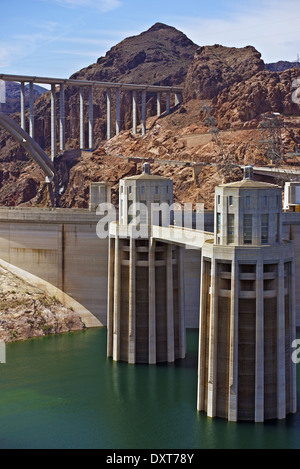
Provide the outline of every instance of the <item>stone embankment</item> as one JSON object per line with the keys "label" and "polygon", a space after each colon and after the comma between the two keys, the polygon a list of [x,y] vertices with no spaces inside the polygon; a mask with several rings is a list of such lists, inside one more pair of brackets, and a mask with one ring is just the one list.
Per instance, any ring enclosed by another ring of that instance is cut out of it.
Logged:
{"label": "stone embankment", "polygon": [[70,308],[65,307],[55,296],[51,297],[41,290],[9,272],[0,266],[0,340],[7,342],[16,341],[53,334],[85,329],[85,325],[79,314]]}

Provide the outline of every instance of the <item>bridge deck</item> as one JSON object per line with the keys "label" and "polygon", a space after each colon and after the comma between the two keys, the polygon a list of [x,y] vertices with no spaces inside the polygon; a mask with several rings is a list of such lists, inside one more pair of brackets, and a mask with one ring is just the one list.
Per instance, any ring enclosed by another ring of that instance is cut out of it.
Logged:
{"label": "bridge deck", "polygon": [[111,222],[109,228],[109,232],[111,236],[128,237],[147,237],[155,239],[155,240],[178,245],[191,249],[201,249],[205,242],[213,242],[214,234],[210,232],[202,231],[193,229],[174,226],[164,227],[153,225],[149,227],[147,225],[141,226],[141,230],[135,232],[136,227],[133,225],[119,225],[118,222]]}
{"label": "bridge deck", "polygon": [[78,87],[87,86],[96,86],[102,88],[115,88],[125,90],[130,90],[156,92],[169,92],[180,93],[183,91],[183,87],[175,86],[163,86],[142,84],[120,83],[105,82],[97,81],[83,80],[71,79],[57,78],[34,76],[15,75],[9,74],[0,74],[0,79],[5,81],[24,82],[44,84],[60,84],[72,86],[80,86]]}

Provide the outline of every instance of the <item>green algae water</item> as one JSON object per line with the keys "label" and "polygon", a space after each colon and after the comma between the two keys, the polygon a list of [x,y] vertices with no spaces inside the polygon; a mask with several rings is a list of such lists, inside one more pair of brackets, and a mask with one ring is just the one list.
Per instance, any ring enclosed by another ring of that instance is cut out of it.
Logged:
{"label": "green algae water", "polygon": [[24,342],[6,344],[6,364],[0,364],[0,449],[178,449],[269,448],[300,448],[300,413],[290,416],[285,421],[274,421],[262,424],[246,423],[230,423],[221,419],[212,419],[196,412],[198,330],[187,330],[187,358],[174,364],[154,366],[115,363],[106,357],[106,329],[96,329],[35,339]]}

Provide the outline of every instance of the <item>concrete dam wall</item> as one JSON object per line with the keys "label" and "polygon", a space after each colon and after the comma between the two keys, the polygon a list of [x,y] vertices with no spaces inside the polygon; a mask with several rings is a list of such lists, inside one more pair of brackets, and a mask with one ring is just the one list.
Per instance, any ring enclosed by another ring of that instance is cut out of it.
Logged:
{"label": "concrete dam wall", "polygon": [[[96,233],[96,227],[100,218],[96,213],[85,210],[59,209],[14,209],[0,208],[0,258],[45,280],[63,291],[87,308],[105,327],[107,323],[108,259],[108,239],[99,239]],[[191,249],[184,249],[185,293],[186,327],[191,328],[197,328],[199,324],[200,267],[201,250]],[[300,290],[299,286],[300,272],[300,213],[288,212],[283,214],[283,238],[294,240],[295,250],[296,307],[297,326],[300,326]],[[205,216],[205,231],[213,231],[213,212],[208,212]]]}
{"label": "concrete dam wall", "polygon": [[[0,213],[0,258],[45,280],[63,291],[87,308],[105,327],[107,323],[108,259],[108,239],[99,239],[96,233],[96,227],[100,218],[96,213],[85,210],[59,209],[11,209],[1,208]],[[185,282],[186,327],[197,328],[199,319],[200,269],[200,262],[201,250],[190,249],[184,250]],[[209,227],[212,227],[212,213],[208,218]]]}

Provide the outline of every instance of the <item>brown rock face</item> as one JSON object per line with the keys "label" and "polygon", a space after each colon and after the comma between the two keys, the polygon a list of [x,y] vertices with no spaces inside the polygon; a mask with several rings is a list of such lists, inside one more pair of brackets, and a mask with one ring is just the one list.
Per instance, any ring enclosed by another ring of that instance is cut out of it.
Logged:
{"label": "brown rock face", "polygon": [[195,55],[194,60],[189,69],[186,80],[184,94],[185,100],[196,99],[200,99],[205,100],[214,98],[224,89],[229,88],[235,84],[246,80],[265,68],[264,62],[261,59],[261,55],[254,47],[250,46],[241,49],[226,47],[218,45],[208,46],[198,48]]}
{"label": "brown rock face", "polygon": [[62,305],[55,297],[51,297],[45,294],[40,290],[0,267],[0,339],[6,342],[10,342],[29,339],[30,338],[72,331],[81,330],[85,328],[83,321],[78,313]]}
{"label": "brown rock face", "polygon": [[266,64],[266,69],[272,71],[281,72],[290,69],[295,68],[299,68],[300,70],[300,63],[299,61],[295,62],[283,61],[278,61],[278,62]]}
{"label": "brown rock face", "polygon": [[254,120],[253,125],[258,125],[258,121],[264,113],[274,112],[282,114],[285,116],[300,116],[300,107],[292,99],[293,88],[292,87],[293,80],[300,75],[299,69],[295,68],[280,73],[265,71],[259,72],[248,79],[236,83],[229,88],[224,89],[220,94],[213,99],[212,104],[215,110],[215,114],[218,119],[218,123],[221,128],[228,127],[228,125],[233,125],[237,127]]}
{"label": "brown rock face", "polygon": [[187,71],[196,50],[198,46],[189,39],[182,33],[174,28],[161,23],[157,23],[148,30],[139,35],[128,38],[124,40],[110,50],[104,57],[100,57],[96,64],[91,65],[72,75],[72,78],[102,81],[119,81],[123,83],[147,83],[155,85],[183,85]]}

